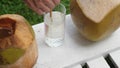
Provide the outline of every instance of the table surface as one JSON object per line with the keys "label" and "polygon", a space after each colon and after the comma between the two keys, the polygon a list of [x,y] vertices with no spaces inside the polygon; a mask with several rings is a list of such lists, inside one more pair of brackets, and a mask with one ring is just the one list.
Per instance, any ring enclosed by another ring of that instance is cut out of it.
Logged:
{"label": "table surface", "polygon": [[34,67],[35,68],[64,68],[68,67],[68,68],[78,64],[81,64],[87,61],[97,57],[99,56],[103,56],[106,55],[112,51],[120,49],[120,29],[119,29],[116,31],[109,37],[101,41],[97,42],[91,42],[82,37],[73,23],[71,17],[71,15],[66,15],[66,26],[65,37],[65,41],[64,45],[60,46],[61,47],[52,48],[46,45],[44,41],[44,23],[38,24],[33,26],[33,28],[35,32],[37,42],[38,46],[38,59]]}

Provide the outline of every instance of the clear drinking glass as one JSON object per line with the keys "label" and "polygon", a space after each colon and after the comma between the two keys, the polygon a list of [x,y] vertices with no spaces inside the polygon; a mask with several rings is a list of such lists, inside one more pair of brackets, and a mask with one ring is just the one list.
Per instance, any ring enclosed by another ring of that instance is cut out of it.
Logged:
{"label": "clear drinking glass", "polygon": [[45,42],[46,42],[48,46],[52,47],[56,47],[61,46],[64,42],[65,28],[65,19],[66,9],[64,5],[62,4],[60,4],[54,8],[50,14],[50,12],[45,14],[44,15],[45,30]]}

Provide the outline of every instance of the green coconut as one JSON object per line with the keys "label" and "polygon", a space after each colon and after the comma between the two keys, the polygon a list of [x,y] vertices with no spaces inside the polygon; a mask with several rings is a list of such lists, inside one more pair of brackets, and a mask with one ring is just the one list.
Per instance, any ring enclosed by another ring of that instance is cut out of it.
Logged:
{"label": "green coconut", "polygon": [[[0,68],[5,68],[7,67],[12,68],[16,68],[16,67],[18,68],[22,66],[23,67],[29,68],[32,67],[35,62],[35,60],[37,57],[37,49],[35,41],[35,37],[34,32],[30,24],[29,23],[23,16],[15,14],[4,14],[6,15],[1,15],[0,18]],[[19,65],[20,64],[22,65]]]}
{"label": "green coconut", "polygon": [[71,12],[72,20],[73,18],[74,23],[78,29],[81,34],[82,35],[89,40],[94,41],[98,41],[103,39],[109,36],[115,31],[119,28],[120,24],[120,0],[71,0],[70,8]]}

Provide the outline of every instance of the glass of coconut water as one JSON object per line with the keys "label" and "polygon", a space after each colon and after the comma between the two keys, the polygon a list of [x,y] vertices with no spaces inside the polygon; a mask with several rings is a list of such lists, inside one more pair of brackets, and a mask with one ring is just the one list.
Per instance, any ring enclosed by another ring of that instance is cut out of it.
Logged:
{"label": "glass of coconut water", "polygon": [[47,13],[44,14],[44,18],[45,30],[45,42],[48,46],[53,47],[57,47],[63,45],[64,41],[65,29],[65,19],[66,9],[64,5],[62,4],[60,4],[54,8],[51,12]]}

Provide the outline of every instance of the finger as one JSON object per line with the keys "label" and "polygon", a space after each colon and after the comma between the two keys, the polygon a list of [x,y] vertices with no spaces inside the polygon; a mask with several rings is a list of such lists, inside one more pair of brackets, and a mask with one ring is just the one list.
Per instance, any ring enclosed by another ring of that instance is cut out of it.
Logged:
{"label": "finger", "polygon": [[43,0],[43,3],[48,7],[52,9],[56,6],[55,5],[52,0]]}
{"label": "finger", "polygon": [[32,11],[34,11],[40,15],[42,15],[44,12],[40,9],[38,9],[35,5],[33,1],[29,0],[25,0],[25,1],[30,8],[34,10]]}
{"label": "finger", "polygon": [[45,5],[42,1],[35,1],[37,7],[43,11],[46,12],[50,11],[50,8]]}
{"label": "finger", "polygon": [[57,5],[60,3],[60,0],[52,0],[56,6]]}

